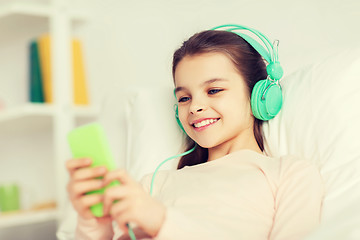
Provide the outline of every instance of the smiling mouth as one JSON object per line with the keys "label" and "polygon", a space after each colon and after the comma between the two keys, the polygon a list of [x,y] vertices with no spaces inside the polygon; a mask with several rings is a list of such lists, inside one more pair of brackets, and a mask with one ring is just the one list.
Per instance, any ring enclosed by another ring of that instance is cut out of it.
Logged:
{"label": "smiling mouth", "polygon": [[213,119],[207,119],[200,122],[196,123],[192,125],[195,128],[199,128],[207,126],[212,124],[218,121],[221,118],[215,118]]}

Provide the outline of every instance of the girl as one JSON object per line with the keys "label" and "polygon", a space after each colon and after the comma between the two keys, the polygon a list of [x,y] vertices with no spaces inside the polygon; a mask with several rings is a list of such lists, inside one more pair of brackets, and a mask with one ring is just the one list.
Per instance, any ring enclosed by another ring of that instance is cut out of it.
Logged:
{"label": "girl", "polygon": [[[118,228],[127,233],[127,225],[130,221],[138,226],[133,230],[138,238],[167,239],[249,239],[254,240],[277,239],[302,239],[319,224],[323,192],[322,180],[316,168],[307,162],[297,160],[292,157],[273,158],[265,154],[262,131],[262,121],[255,118],[252,112],[250,101],[251,92],[256,82],[267,77],[265,62],[256,50],[237,34],[230,32],[209,30],[196,34],[188,40],[175,52],[173,60],[173,74],[176,97],[178,101],[178,116],[184,130],[188,136],[187,143],[188,150],[196,144],[196,150],[180,159],[178,170],[159,172],[155,179],[153,195],[149,195],[151,175],[145,177],[141,184],[137,183],[123,170],[107,172],[105,168],[87,168],[91,163],[90,159],[74,159],[67,162],[70,179],[68,190],[71,201],[79,216],[76,234],[76,239],[118,239],[121,234]],[[83,195],[89,191],[94,190],[106,185],[113,180],[118,180],[123,184],[108,189],[104,195]],[[103,201],[106,217],[95,219],[89,210],[89,206]],[[130,236],[124,234],[120,239],[126,239]],[[103,180],[93,179],[100,176],[104,176]]]}

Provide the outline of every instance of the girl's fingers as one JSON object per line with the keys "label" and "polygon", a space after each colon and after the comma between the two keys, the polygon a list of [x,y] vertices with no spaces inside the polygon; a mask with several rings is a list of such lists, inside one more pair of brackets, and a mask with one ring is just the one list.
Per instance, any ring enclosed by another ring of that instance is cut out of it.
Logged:
{"label": "girl's fingers", "polygon": [[94,205],[103,201],[103,195],[99,194],[89,194],[84,196],[79,199],[79,203],[83,208],[84,209],[88,209],[89,207]]}
{"label": "girl's fingers", "polygon": [[88,192],[101,189],[103,186],[104,188],[104,184],[103,180],[93,179],[94,180],[89,180],[77,182],[71,182],[68,186],[68,192],[70,193],[70,197],[75,198],[84,194]]}
{"label": "girl's fingers", "polygon": [[105,184],[108,184],[114,180],[116,180],[120,181],[121,184],[130,184],[135,182],[136,181],[132,179],[125,170],[121,169],[118,169],[107,173],[104,178]]}
{"label": "girl's fingers", "polygon": [[66,162],[66,167],[69,172],[70,173],[74,172],[76,169],[90,166],[92,162],[92,160],[88,158],[82,158],[80,159],[71,159],[67,161]]}
{"label": "girl's fingers", "polygon": [[106,167],[100,166],[101,167],[89,168],[85,168],[79,169],[73,172],[72,177],[73,180],[75,181],[79,181],[83,180],[90,179],[103,176],[107,173],[107,171]]}
{"label": "girl's fingers", "polygon": [[131,205],[131,204],[130,200],[126,199],[122,200],[112,204],[111,207],[110,213],[113,218],[117,217],[121,215],[126,211],[128,211]]}
{"label": "girl's fingers", "polygon": [[77,211],[78,211],[80,215],[86,219],[95,218],[90,210],[90,207],[98,203],[102,202],[103,198],[104,197],[100,194],[92,194],[90,195],[86,195],[78,199],[74,202],[74,206]]}
{"label": "girl's fingers", "polygon": [[116,186],[105,189],[103,205],[104,207],[104,214],[106,215],[110,213],[110,210],[114,201],[118,200],[122,201],[122,200],[128,193],[128,189],[126,186],[122,185],[118,186]]}

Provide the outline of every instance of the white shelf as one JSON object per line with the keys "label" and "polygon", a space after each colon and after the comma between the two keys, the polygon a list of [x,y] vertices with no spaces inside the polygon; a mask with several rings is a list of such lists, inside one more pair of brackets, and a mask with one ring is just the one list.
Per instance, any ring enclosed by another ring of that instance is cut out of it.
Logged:
{"label": "white shelf", "polygon": [[28,116],[52,116],[54,112],[54,109],[52,105],[46,104],[35,104],[29,103],[21,106],[9,108],[10,109],[1,110],[0,113],[0,123],[10,121]]}
{"label": "white shelf", "polygon": [[[0,133],[4,134],[9,133],[14,134],[21,133],[38,131],[40,129],[46,129],[51,127],[53,123],[53,120],[56,116],[56,111],[55,106],[51,104],[38,103],[28,103],[23,105],[3,110],[0,110]],[[92,106],[72,106],[67,112],[73,116],[76,120],[81,121],[88,119],[95,119],[99,112],[99,108]]]}
{"label": "white shelf", "polygon": [[4,17],[9,16],[15,14],[31,15],[32,16],[46,17],[50,16],[51,11],[50,7],[38,4],[30,3],[11,2],[9,3],[0,5],[0,17]]}
{"label": "white shelf", "polygon": [[[42,103],[26,103],[24,105],[3,110],[0,110],[0,124],[8,121],[12,121],[20,118],[32,116],[37,116],[50,117],[54,116],[56,110],[54,105],[50,104]],[[76,117],[95,117],[98,113],[99,110],[98,107],[88,106],[74,106],[68,111]]]}
{"label": "white shelf", "polygon": [[3,228],[15,227],[17,226],[33,224],[39,223],[47,221],[57,220],[58,216],[58,212],[55,208],[50,210],[32,211],[26,211],[18,213],[16,213],[0,214],[0,230]]}

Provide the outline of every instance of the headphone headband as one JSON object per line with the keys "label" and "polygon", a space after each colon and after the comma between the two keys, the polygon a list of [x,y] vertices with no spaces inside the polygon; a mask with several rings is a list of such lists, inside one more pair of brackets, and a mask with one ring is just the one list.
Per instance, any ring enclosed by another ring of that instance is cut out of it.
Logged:
{"label": "headphone headband", "polygon": [[[260,32],[256,30],[242,25],[232,24],[221,25],[213,28],[210,30],[222,30],[232,32],[240,36],[254,48],[265,60],[269,63],[267,67],[267,72],[270,78],[271,79],[276,81],[280,79],[283,75],[283,70],[278,60],[278,50],[279,40],[275,40],[273,44],[270,41],[265,35]],[[254,34],[263,42],[266,47],[266,49],[257,41],[250,36],[246,34],[238,31],[240,30],[246,30]]]}

